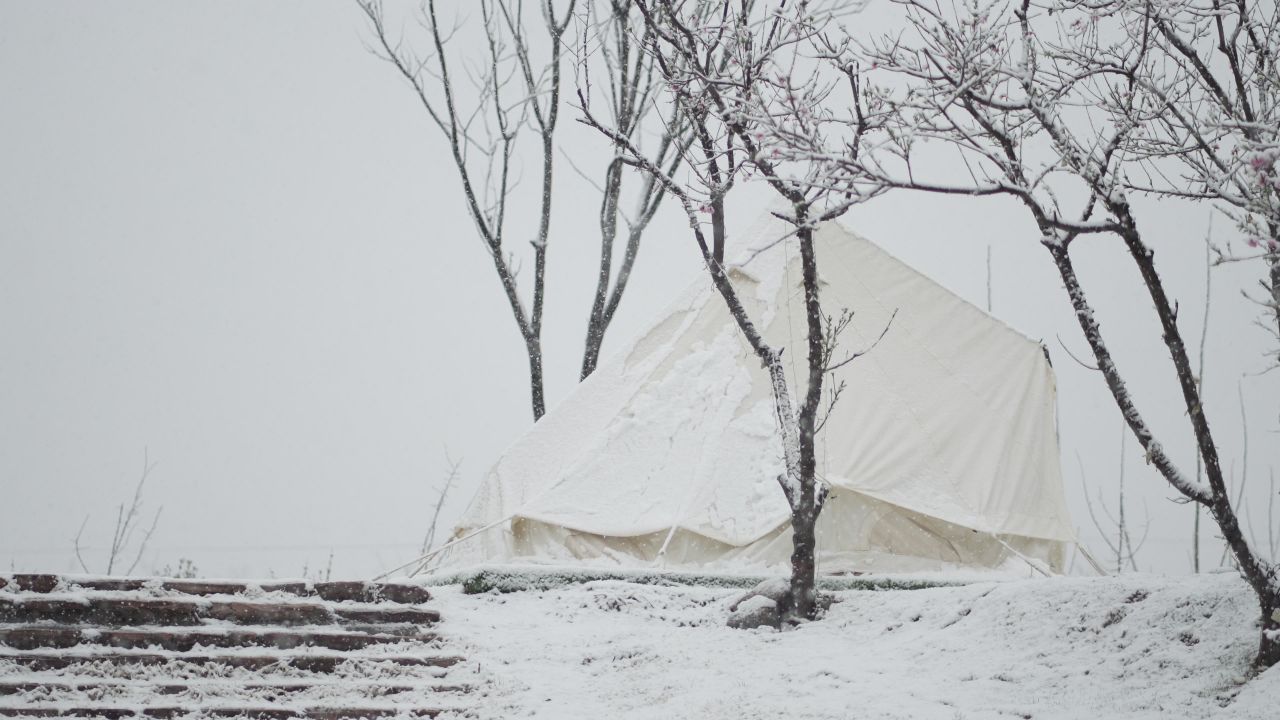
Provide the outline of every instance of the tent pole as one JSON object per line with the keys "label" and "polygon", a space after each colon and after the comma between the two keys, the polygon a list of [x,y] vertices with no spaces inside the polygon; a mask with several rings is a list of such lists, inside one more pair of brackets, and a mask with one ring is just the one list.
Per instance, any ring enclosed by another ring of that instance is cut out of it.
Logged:
{"label": "tent pole", "polygon": [[662,567],[664,563],[665,554],[678,526],[678,523],[671,526],[653,564],[657,567]]}
{"label": "tent pole", "polygon": [[1039,566],[1029,558],[1014,548],[996,534],[992,532],[988,532],[989,535],[1012,553],[1022,560],[1034,570],[1047,577],[1052,577],[1049,573]]}
{"label": "tent pole", "polygon": [[[436,549],[372,578],[374,582],[380,581],[399,571],[414,565],[419,564],[452,547],[491,529],[514,518],[513,514],[492,523],[464,536],[451,541]],[[418,571],[414,571],[409,577],[415,576]]]}
{"label": "tent pole", "polygon": [[1072,544],[1074,544],[1077,549],[1085,558],[1097,573],[1100,576],[1107,576],[1108,574],[1098,563],[1087,550],[1085,547],[1078,542]]}

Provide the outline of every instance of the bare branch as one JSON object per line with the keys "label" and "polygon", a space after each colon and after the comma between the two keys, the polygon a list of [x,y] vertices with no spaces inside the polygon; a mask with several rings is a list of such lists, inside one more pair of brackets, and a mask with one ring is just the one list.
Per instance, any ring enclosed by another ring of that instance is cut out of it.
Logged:
{"label": "bare branch", "polygon": [[894,308],[889,319],[875,340],[863,350],[851,353],[848,357],[834,365],[828,366],[823,369],[827,372],[833,372],[854,360],[863,356],[875,348],[886,335],[893,322],[898,312],[898,308]]}
{"label": "bare branch", "polygon": [[[143,468],[128,504],[122,503],[117,507],[117,514],[110,541],[105,569],[105,573],[109,575],[115,571],[117,562],[122,562],[131,544],[136,548],[134,558],[125,574],[132,574],[139,563],[157,526],[159,517],[163,508],[158,508],[151,523],[137,543],[133,542],[142,510],[145,484],[155,466],[149,459],[148,451],[144,448],[144,457]],[[74,539],[74,549],[77,560],[83,572],[90,572],[89,567],[82,556],[81,539],[89,518],[87,514]]]}
{"label": "bare branch", "polygon": [[74,549],[76,557],[81,569],[85,573],[90,573],[89,569],[82,556],[80,543],[82,535],[89,518],[87,515],[79,528],[74,540]]}

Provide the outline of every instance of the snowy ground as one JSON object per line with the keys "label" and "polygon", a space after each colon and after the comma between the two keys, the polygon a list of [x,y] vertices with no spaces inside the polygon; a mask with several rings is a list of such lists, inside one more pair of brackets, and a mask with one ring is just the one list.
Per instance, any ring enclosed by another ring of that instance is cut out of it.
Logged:
{"label": "snowy ground", "polygon": [[728,606],[742,591],[691,587],[654,587],[609,580],[542,591],[465,595],[456,587],[440,588],[436,604],[447,619],[442,629],[489,690],[471,696],[481,717],[592,718],[855,718],[862,719],[1151,718],[1280,718],[1280,667],[1244,682],[1256,641],[1257,607],[1244,583],[1231,574],[1184,577],[1060,578],[905,591],[843,591],[825,619],[790,632],[730,630],[723,625]]}

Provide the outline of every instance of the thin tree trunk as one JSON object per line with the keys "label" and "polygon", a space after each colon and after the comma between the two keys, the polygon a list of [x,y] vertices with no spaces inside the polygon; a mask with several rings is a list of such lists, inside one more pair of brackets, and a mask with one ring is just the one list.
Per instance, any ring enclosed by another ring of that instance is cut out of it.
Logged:
{"label": "thin tree trunk", "polygon": [[531,405],[535,422],[546,413],[542,353],[540,338],[535,337],[526,339],[526,348],[529,364],[531,395]]}
{"label": "thin tree trunk", "polygon": [[[796,210],[796,232],[800,239],[805,282],[810,384],[797,415],[780,349],[770,346],[750,319],[723,265],[726,242],[724,199],[736,176],[735,151],[722,152],[706,125],[706,116],[701,109],[688,115],[690,134],[689,146],[700,150],[707,200],[695,202],[669,174],[639,153],[629,138],[596,122],[587,110],[585,121],[624,148],[649,174],[660,178],[666,188],[682,201],[693,235],[714,285],[746,341],[769,375],[786,466],[777,479],[791,510],[793,534],[792,576],[788,600],[780,608],[784,621],[814,618],[817,608],[816,595],[815,526],[826,495],[816,479],[815,439],[826,355],[824,343],[823,318],[818,300],[818,279],[812,232],[807,218],[809,203],[802,192],[790,190],[769,171],[762,170]],[[709,214],[710,234],[704,230],[704,221]],[[754,149],[748,144],[744,154],[755,156]],[[653,22],[646,9],[646,22]]]}
{"label": "thin tree trunk", "polygon": [[[1162,337],[1171,357],[1187,410],[1204,464],[1204,470],[1214,496],[1227,496],[1217,449],[1213,439],[1187,351],[1176,321],[1176,314],[1154,265],[1154,252],[1143,243],[1136,229],[1136,224],[1123,205],[1123,214],[1117,212],[1117,218],[1124,229],[1121,236],[1137,266],[1156,310],[1162,329]],[[1113,206],[1113,212],[1122,208]]]}
{"label": "thin tree trunk", "polygon": [[1225,483],[1217,451],[1181,335],[1176,323],[1176,315],[1154,266],[1154,253],[1142,243],[1133,226],[1131,218],[1120,217],[1128,231],[1122,234],[1138,267],[1161,320],[1164,340],[1173,360],[1186,405],[1204,462],[1206,476],[1211,490],[1210,497],[1204,501],[1240,564],[1242,572],[1260,594],[1277,594],[1274,568],[1266,568],[1246,541],[1230,501],[1229,491]]}
{"label": "thin tree trunk", "polygon": [[617,214],[623,166],[621,158],[615,158],[607,168],[600,211],[601,249],[596,289],[589,317],[580,380],[588,377],[596,367],[605,329],[604,315],[612,272],[613,247],[617,231]]}
{"label": "thin tree trunk", "polygon": [[1150,463],[1182,494],[1194,500],[1207,499],[1208,494],[1206,489],[1185,477],[1163,450],[1162,446],[1157,442],[1135,404],[1124,381],[1120,376],[1108,349],[1102,340],[1100,327],[1079,283],[1066,247],[1058,245],[1048,247],[1063,280],[1081,329],[1094,354],[1099,369],[1126,423],[1138,441]]}
{"label": "thin tree trunk", "polygon": [[[653,173],[647,173],[640,188],[633,218],[620,211],[626,164],[617,156],[606,167],[600,211],[601,251],[597,283],[585,339],[580,379],[585,380],[596,368],[605,336],[627,285],[642,236],[666,194],[666,188]],[[598,34],[600,56],[608,70],[607,86],[614,131],[629,139],[645,135],[645,119],[654,106],[656,55],[651,52],[652,28],[643,22],[640,28],[633,28],[633,3],[611,0],[607,5],[608,26]],[[677,111],[661,123],[662,132],[653,161],[657,167],[675,169],[688,145],[684,126]],[[618,238],[620,215],[627,221],[627,243],[615,277],[613,270],[615,245]],[[584,33],[583,52],[593,55]],[[588,3],[586,14],[592,16],[595,5]]]}
{"label": "thin tree trunk", "polygon": [[[1280,251],[1273,253],[1271,257],[1270,270],[1270,289],[1273,314],[1276,322],[1277,339],[1277,343],[1280,343]],[[1277,350],[1277,363],[1280,363],[1280,350]],[[1280,238],[1276,240],[1280,244]]]}
{"label": "thin tree trunk", "polygon": [[556,35],[554,41],[555,60],[552,64],[552,81],[550,102],[546,120],[541,122],[543,161],[542,192],[538,236],[534,243],[535,263],[534,292],[529,324],[531,329],[528,346],[531,386],[531,402],[535,422],[545,414],[545,392],[544,388],[541,337],[545,290],[545,278],[552,206],[554,153],[554,132],[558,115],[560,38]]}
{"label": "thin tree trunk", "polygon": [[992,253],[991,245],[989,243],[986,253],[986,271],[987,275],[986,290],[986,309],[989,314],[992,310],[992,269],[991,265]]}
{"label": "thin tree trunk", "polygon": [[[551,44],[551,60],[542,68],[534,69],[525,40],[520,4],[514,10],[504,1],[480,3],[489,54],[488,68],[481,71],[482,95],[476,108],[458,107],[446,47],[453,32],[441,32],[434,0],[427,0],[422,7],[423,23],[430,35],[433,52],[424,59],[407,50],[399,38],[393,39],[386,30],[381,3],[374,0],[357,0],[373,28],[381,56],[392,64],[414,91],[422,107],[447,140],[468,211],[494,267],[524,343],[530,370],[530,398],[535,421],[545,413],[541,339],[548,246],[553,192],[554,138],[560,101],[562,39],[572,15],[572,2],[558,22],[549,0],[544,1],[541,10]],[[514,144],[521,122],[510,122],[509,114],[526,114],[530,114],[541,141],[543,159],[540,208],[534,247],[534,272],[531,307],[526,313],[505,239],[507,201],[512,191],[509,173]],[[478,147],[491,163],[483,186],[478,184],[468,160],[468,149]],[[506,68],[508,61],[518,70],[524,86],[520,100],[514,102],[502,91],[514,75]],[[486,151],[470,133],[478,126],[485,127],[491,147]],[[545,109],[541,103],[546,70],[550,72]],[[472,123],[479,114],[493,116],[484,123]],[[441,98],[433,99],[437,87]],[[491,121],[497,130],[489,132]]]}
{"label": "thin tree trunk", "polygon": [[[1125,544],[1128,538],[1126,523],[1124,482],[1125,478],[1125,442],[1128,434],[1122,431],[1121,439],[1120,462],[1118,481],[1119,488],[1118,495],[1118,529],[1116,563],[1116,575],[1122,574]],[[1132,553],[1132,545],[1130,542],[1129,547],[1130,553]]]}
{"label": "thin tree trunk", "polygon": [[[1248,477],[1249,455],[1249,427],[1242,385],[1243,375],[1237,382],[1237,391],[1241,420],[1242,433],[1241,476],[1240,483],[1236,489],[1236,499],[1233,507],[1238,514],[1243,506],[1243,497]],[[1230,549],[1224,546],[1218,566],[1224,566]],[[1250,536],[1255,545],[1257,539],[1252,537],[1252,526]],[[1246,521],[1249,516],[1246,512]],[[1274,557],[1269,558],[1274,561]]]}
{"label": "thin tree trunk", "polygon": [[1187,354],[1176,325],[1176,320],[1153,263],[1153,253],[1143,245],[1131,225],[1123,236],[1148,288],[1164,330],[1163,339],[1171,354],[1205,464],[1209,487],[1188,481],[1167,457],[1138,412],[1101,335],[1100,327],[1079,283],[1065,244],[1047,244],[1062,277],[1080,325],[1116,402],[1135,436],[1146,452],[1149,460],[1174,487],[1190,500],[1207,508],[1218,525],[1245,578],[1257,595],[1262,613],[1259,649],[1255,662],[1261,667],[1268,667],[1280,661],[1280,585],[1276,577],[1276,568],[1269,566],[1256,556],[1244,537],[1233,509],[1222,477],[1218,458],[1199,399]]}
{"label": "thin tree trunk", "polygon": [[[1205,239],[1205,298],[1202,329],[1199,346],[1197,374],[1198,390],[1200,397],[1204,397],[1205,381],[1205,354],[1210,318],[1212,283],[1211,242],[1212,222],[1211,215],[1209,231]],[[1200,554],[1201,548],[1200,536],[1201,514],[1201,507],[1196,503],[1194,510],[1192,554],[1193,558],[1193,572],[1198,574],[1201,570]],[[1202,462],[1198,453],[1196,459],[1196,482],[1202,482]]]}
{"label": "thin tree trunk", "polygon": [[[621,262],[610,286],[613,253],[617,232],[618,195],[620,195],[621,167],[618,168],[618,185],[616,191],[608,182],[605,187],[606,195],[613,194],[613,200],[602,205],[601,230],[601,261],[594,300],[588,322],[580,379],[585,379],[596,369],[605,336],[627,287],[637,256],[643,234],[666,196],[666,189],[652,174],[645,180],[637,209],[637,215],[630,227]],[[686,146],[670,130],[658,152],[663,156],[671,149]],[[679,164],[681,156],[678,151],[671,163],[672,170]],[[609,219],[605,219],[604,212],[610,213]]]}
{"label": "thin tree trunk", "polygon": [[[815,367],[819,385],[811,387],[797,417],[791,398],[781,353],[768,345],[748,316],[722,264],[716,260],[701,231],[695,227],[695,233],[715,286],[725,301],[734,320],[770,376],[786,463],[786,471],[778,480],[790,507],[793,538],[792,568],[789,603],[783,609],[784,618],[813,619],[816,615],[816,522],[826,496],[816,488],[815,420],[821,397],[821,381],[823,356],[821,314],[817,296],[817,269],[812,244],[812,229],[802,228],[799,233],[806,292],[806,315],[810,323],[817,321],[816,347],[811,323],[809,343],[811,384]],[[723,246],[724,230],[723,200],[714,198],[711,205],[721,207],[721,212],[712,212],[712,234]]]}

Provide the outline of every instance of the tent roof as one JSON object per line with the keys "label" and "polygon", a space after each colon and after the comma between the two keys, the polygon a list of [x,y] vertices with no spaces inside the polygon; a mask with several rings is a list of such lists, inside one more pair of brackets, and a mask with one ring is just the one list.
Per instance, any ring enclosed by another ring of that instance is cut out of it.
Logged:
{"label": "tent roof", "polygon": [[[834,384],[845,384],[819,441],[819,472],[837,491],[856,492],[978,531],[1063,541],[1074,539],[1063,495],[1056,432],[1054,375],[1040,346],[833,221],[820,227],[815,236],[825,312],[837,316],[843,307],[855,313],[836,356],[866,349],[889,327],[875,348],[836,371]],[[491,470],[458,530],[464,534],[506,518],[521,517],[604,536],[631,537],[678,527],[737,547],[751,543],[787,522],[788,510],[775,480],[783,465],[768,380],[705,275],[678,297],[652,327],[611,358],[509,448]],[[771,343],[785,347],[794,386],[804,376],[805,330],[798,253],[780,221],[766,218],[748,234],[749,258],[730,273],[751,315]]]}

